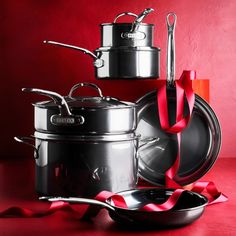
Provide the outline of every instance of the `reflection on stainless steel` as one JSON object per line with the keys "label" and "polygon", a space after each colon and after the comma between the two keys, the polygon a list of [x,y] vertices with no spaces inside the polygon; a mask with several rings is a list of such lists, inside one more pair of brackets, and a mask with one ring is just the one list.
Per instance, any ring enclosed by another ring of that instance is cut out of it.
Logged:
{"label": "reflection on stainless steel", "polygon": [[35,146],[37,147],[38,157],[36,161],[36,190],[39,195],[47,195],[54,196],[58,195],[65,196],[94,196],[101,191],[105,189],[109,191],[116,192],[135,188],[137,183],[138,159],[138,144],[140,137],[134,134],[122,135],[105,135],[99,139],[99,136],[94,136],[90,139],[85,136],[77,137],[77,139],[69,139],[73,136],[62,136],[35,132]]}
{"label": "reflection on stainless steel", "polygon": [[36,161],[36,190],[39,195],[58,196],[94,196],[104,189],[113,192],[117,192],[135,188],[138,180],[138,168],[139,152],[143,147],[152,145],[160,140],[156,138],[150,138],[142,139],[142,144],[139,146],[140,138],[141,137],[132,133],[120,135],[108,135],[98,136],[94,135],[88,136],[83,135],[79,136],[71,135],[49,134],[45,133],[35,132],[34,136],[38,154],[38,158]]}

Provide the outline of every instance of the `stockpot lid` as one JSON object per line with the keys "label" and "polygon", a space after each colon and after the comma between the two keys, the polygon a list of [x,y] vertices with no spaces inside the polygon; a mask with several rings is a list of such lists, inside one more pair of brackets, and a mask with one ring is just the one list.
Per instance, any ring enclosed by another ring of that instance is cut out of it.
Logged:
{"label": "stockpot lid", "polygon": [[[65,99],[70,108],[74,110],[75,109],[118,109],[132,107],[136,106],[136,104],[134,103],[121,101],[115,98],[107,96],[103,97],[99,97],[93,96],[95,97],[86,96],[78,97],[80,96],[72,97],[66,96]],[[41,102],[37,102],[33,104],[34,106],[42,108],[53,109],[58,109],[58,105],[53,101],[43,101]]]}
{"label": "stockpot lid", "polygon": [[[96,85],[92,83],[78,83],[72,87],[68,95],[68,96],[63,97],[69,108],[73,110],[80,109],[112,109],[119,109],[135,107],[136,105],[137,104],[131,102],[121,101],[119,99],[108,96],[103,96],[101,89]],[[90,87],[98,91],[99,96],[73,96],[74,91],[81,87]],[[49,101],[43,101],[34,103],[33,105],[37,107],[53,110],[58,110],[58,103],[54,101],[56,100],[53,100]]]}

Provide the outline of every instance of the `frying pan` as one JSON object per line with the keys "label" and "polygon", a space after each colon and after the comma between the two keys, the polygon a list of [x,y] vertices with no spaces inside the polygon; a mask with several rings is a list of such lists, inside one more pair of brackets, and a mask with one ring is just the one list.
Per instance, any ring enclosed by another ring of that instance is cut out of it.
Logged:
{"label": "frying pan", "polygon": [[[178,171],[174,179],[180,185],[186,185],[194,182],[200,178],[212,167],[218,156],[221,145],[221,130],[219,122],[213,110],[206,101],[199,96],[195,94],[195,102],[191,118],[187,127],[183,130],[181,135],[180,158],[180,163]],[[146,136],[151,137],[153,136],[161,138],[158,144],[145,148],[140,152],[139,167],[139,175],[144,179],[153,184],[161,186],[165,186],[165,173],[173,164],[177,155],[178,147],[176,134],[167,133],[161,129],[158,114],[157,95],[158,91],[153,91],[141,97],[136,103],[138,104],[138,121],[137,132],[144,137]],[[167,92],[169,119],[172,124],[175,122],[176,114],[176,91],[174,87],[175,67],[175,51],[174,32],[176,21],[176,16],[173,12],[167,15],[168,38],[167,59]],[[188,115],[188,107],[185,101],[184,110],[184,114]],[[169,22],[173,17],[173,23]]]}
{"label": "frying pan", "polygon": [[171,210],[163,211],[148,211],[138,210],[145,205],[150,203],[161,204],[165,202],[173,193],[174,189],[167,189],[147,188],[144,189],[123,191],[118,193],[119,195],[123,197],[126,203],[128,208],[123,208],[115,206],[114,205],[111,198],[109,198],[104,202],[92,199],[80,198],[47,197],[41,198],[42,200],[55,201],[61,200],[67,202],[85,204],[90,204],[98,206],[107,209],[111,218],[115,221],[119,223],[126,224],[132,224],[151,225],[159,227],[174,227],[186,225],[191,223],[199,218],[203,213],[208,201],[206,197],[197,193],[190,191],[184,191],[181,195],[176,204]]}

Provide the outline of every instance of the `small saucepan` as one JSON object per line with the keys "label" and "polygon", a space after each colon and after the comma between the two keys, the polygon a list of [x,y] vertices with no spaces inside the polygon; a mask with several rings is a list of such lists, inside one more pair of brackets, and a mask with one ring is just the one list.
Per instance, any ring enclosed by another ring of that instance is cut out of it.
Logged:
{"label": "small saucepan", "polygon": [[74,203],[85,204],[89,204],[99,206],[108,210],[111,218],[115,221],[119,223],[126,224],[132,223],[130,224],[148,225],[158,227],[176,227],[186,225],[191,223],[198,219],[203,213],[208,201],[206,197],[200,194],[190,191],[184,191],[179,198],[176,204],[173,208],[169,210],[159,211],[145,211],[141,209],[144,206],[151,203],[157,204],[161,204],[167,201],[174,191],[173,189],[167,189],[148,188],[144,189],[139,189],[120,192],[118,194],[123,197],[126,203],[128,208],[124,208],[115,206],[111,198],[109,198],[104,202],[92,199],[78,198],[67,198],[55,197],[57,198],[44,197],[40,198],[41,200],[56,201],[62,201]]}

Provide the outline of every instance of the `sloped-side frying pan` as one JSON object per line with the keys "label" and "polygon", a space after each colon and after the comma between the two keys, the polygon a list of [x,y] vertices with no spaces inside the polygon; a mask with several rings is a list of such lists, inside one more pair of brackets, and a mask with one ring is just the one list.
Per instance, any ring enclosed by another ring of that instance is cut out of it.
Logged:
{"label": "sloped-side frying pan", "polygon": [[57,201],[59,200],[67,202],[80,204],[84,203],[86,204],[95,205],[108,210],[110,215],[113,220],[119,223],[126,224],[138,224],[142,226],[150,225],[157,227],[174,227],[186,225],[191,223],[199,218],[203,213],[208,201],[207,198],[200,194],[194,192],[188,191],[184,191],[179,198],[175,206],[171,210],[161,211],[145,211],[140,208],[150,203],[159,204],[166,202],[168,198],[172,195],[174,190],[168,189],[147,188],[145,189],[131,190],[117,193],[122,196],[126,203],[128,208],[124,208],[115,206],[111,198],[109,198],[104,202],[92,199],[78,198],[60,198],[55,197],[53,198],[47,197],[41,198],[42,200]]}
{"label": "sloped-side frying pan", "polygon": [[[185,128],[181,135],[180,164],[177,174],[174,179],[179,185],[186,185],[192,183],[202,177],[212,166],[218,156],[221,145],[221,130],[219,122],[213,110],[206,101],[199,96],[195,94],[195,101],[191,119],[187,128]],[[176,158],[178,148],[176,135],[167,133],[161,129],[158,115],[157,96],[158,91],[155,90],[143,96],[136,102],[138,105],[138,122],[137,133],[141,134],[144,138],[146,136],[150,137],[154,136],[160,138],[160,142],[156,144],[143,149],[140,153],[139,166],[139,175],[144,179],[156,185],[165,185],[165,173],[173,164]],[[172,13],[167,15],[168,37],[167,64],[168,107],[170,123],[174,124],[176,109],[176,95],[175,91],[172,87],[174,83],[175,69],[174,31],[176,19],[176,15]],[[187,104],[185,104],[184,112],[186,115],[188,111]],[[170,24],[170,18],[173,17],[173,24]]]}

